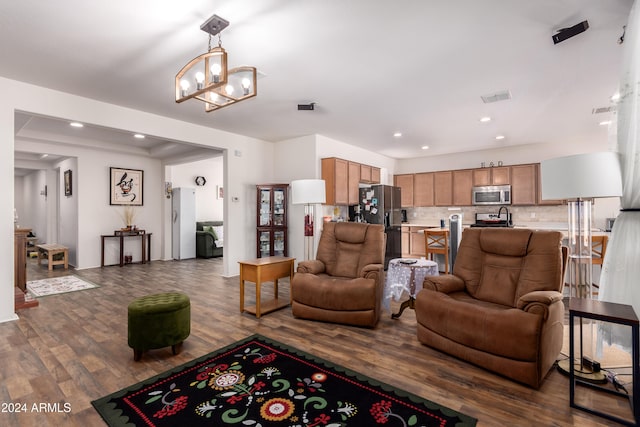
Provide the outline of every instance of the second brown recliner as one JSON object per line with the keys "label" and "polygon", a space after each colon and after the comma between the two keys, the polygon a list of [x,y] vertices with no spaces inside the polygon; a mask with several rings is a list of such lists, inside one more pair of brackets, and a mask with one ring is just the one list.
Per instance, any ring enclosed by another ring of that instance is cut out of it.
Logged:
{"label": "second brown recliner", "polygon": [[383,225],[354,223],[336,223],[330,222],[325,224],[319,243],[316,259],[300,262],[291,284],[292,300],[292,312],[295,317],[375,328],[380,316],[384,282],[384,257],[386,240]]}
{"label": "second brown recliner", "polygon": [[567,250],[561,247],[562,233],[555,231],[535,231],[524,229],[510,229],[471,228],[464,230],[452,274],[427,277],[415,301],[418,340],[422,343],[538,389],[561,351],[563,340],[564,305],[562,292]]}

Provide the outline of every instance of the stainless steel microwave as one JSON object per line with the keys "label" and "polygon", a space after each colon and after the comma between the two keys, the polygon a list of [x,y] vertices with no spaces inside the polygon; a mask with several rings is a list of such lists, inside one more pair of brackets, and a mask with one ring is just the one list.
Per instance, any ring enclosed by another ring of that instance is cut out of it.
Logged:
{"label": "stainless steel microwave", "polygon": [[500,185],[498,186],[480,186],[472,187],[472,201],[473,205],[511,205],[511,185]]}

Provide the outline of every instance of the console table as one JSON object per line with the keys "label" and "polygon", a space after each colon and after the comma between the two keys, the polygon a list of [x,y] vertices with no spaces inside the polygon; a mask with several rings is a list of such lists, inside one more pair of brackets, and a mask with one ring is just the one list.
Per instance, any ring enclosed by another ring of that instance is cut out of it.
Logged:
{"label": "console table", "polygon": [[[148,233],[144,230],[133,230],[129,231],[125,230],[116,230],[113,235],[101,235],[101,267],[105,267],[104,258],[105,239],[112,238],[119,239],[119,266],[121,267],[125,265],[124,250],[124,242],[125,238],[140,238],[141,242],[141,259],[140,263],[144,264],[151,261],[150,251],[151,245],[151,237],[152,233]],[[118,264],[109,264],[113,266]]]}

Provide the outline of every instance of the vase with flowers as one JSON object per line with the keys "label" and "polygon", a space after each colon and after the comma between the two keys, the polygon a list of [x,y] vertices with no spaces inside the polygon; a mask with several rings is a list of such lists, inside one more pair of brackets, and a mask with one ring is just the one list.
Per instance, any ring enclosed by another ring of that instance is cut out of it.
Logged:
{"label": "vase with flowers", "polygon": [[122,212],[120,212],[120,216],[126,226],[121,231],[130,231],[135,229],[134,220],[138,212],[133,206],[125,206]]}

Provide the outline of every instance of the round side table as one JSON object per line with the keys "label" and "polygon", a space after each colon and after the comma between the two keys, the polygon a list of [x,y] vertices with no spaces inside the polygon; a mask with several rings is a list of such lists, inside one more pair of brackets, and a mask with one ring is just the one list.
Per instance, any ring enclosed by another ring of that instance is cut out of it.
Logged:
{"label": "round side table", "polygon": [[389,261],[388,268],[386,274],[384,298],[384,305],[388,310],[390,307],[390,300],[398,301],[405,292],[409,294],[409,299],[403,302],[398,313],[392,314],[393,319],[399,318],[403,311],[407,308],[414,309],[415,296],[422,288],[423,281],[427,275],[438,275],[438,266],[436,262],[424,259],[406,258],[397,258]]}

